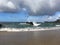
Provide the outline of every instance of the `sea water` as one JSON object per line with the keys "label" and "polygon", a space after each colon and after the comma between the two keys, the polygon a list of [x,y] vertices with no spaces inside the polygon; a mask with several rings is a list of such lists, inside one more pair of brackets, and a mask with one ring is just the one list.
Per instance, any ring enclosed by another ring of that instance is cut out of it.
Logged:
{"label": "sea water", "polygon": [[24,23],[5,23],[1,24],[3,25],[1,29],[0,27],[0,31],[6,31],[10,32],[14,32],[18,31],[16,32],[27,31],[39,31],[52,30],[60,30],[60,26],[56,26],[56,25],[60,25],[60,23],[38,23],[41,25],[37,26],[36,26]]}
{"label": "sea water", "polygon": [[32,28],[36,27],[34,28],[41,27],[43,28],[48,27],[55,27],[56,25],[60,25],[60,23],[38,23],[42,25],[37,26],[29,25],[31,24],[27,24],[21,23],[23,24],[19,23],[5,23],[4,22],[3,27],[8,28]]}

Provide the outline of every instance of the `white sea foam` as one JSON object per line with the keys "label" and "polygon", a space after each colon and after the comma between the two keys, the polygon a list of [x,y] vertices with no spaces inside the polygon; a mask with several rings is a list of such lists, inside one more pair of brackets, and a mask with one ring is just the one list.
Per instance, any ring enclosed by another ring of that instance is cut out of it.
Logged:
{"label": "white sea foam", "polygon": [[15,28],[1,28],[0,31],[4,31],[11,32],[22,32],[33,31],[40,31],[51,30],[60,30],[60,27],[54,27],[48,28],[49,27],[45,28],[19,28],[21,29]]}

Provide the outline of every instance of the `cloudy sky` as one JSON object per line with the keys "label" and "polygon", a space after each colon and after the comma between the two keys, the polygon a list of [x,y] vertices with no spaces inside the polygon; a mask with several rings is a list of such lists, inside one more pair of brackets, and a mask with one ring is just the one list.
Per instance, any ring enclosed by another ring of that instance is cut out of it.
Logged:
{"label": "cloudy sky", "polygon": [[[59,3],[60,5],[60,0],[0,0],[0,21],[13,21],[17,22],[15,21],[19,22],[18,21],[22,22],[23,20],[23,22],[26,21],[37,21],[41,22],[48,21],[57,21],[55,20],[59,19],[60,15],[60,7]],[[3,20],[3,18],[4,18],[4,19]],[[7,20],[7,19],[8,19],[9,20]]]}

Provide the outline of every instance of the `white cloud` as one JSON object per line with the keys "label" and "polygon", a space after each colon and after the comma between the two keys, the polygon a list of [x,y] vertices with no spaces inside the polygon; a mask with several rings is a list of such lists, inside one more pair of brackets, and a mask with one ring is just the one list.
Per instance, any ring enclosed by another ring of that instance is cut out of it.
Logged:
{"label": "white cloud", "polygon": [[14,9],[16,9],[16,6],[10,1],[9,1],[6,6],[9,8]]}
{"label": "white cloud", "polygon": [[11,1],[7,0],[0,0],[0,12],[8,11],[12,11],[16,9],[16,8],[15,4]]}
{"label": "white cloud", "polygon": [[48,20],[52,20],[54,18],[50,16],[49,18],[48,16]]}
{"label": "white cloud", "polygon": [[[29,8],[29,11],[33,12],[33,14],[36,13],[34,14],[44,15],[48,14],[48,15],[52,14],[51,15],[55,13],[56,11],[60,11],[60,7],[59,3],[60,5],[60,0],[0,0],[0,10],[6,11],[8,7],[8,10],[13,9],[21,10],[19,9],[22,8],[20,9],[25,8]],[[2,7],[3,7],[3,8],[2,9]]]}

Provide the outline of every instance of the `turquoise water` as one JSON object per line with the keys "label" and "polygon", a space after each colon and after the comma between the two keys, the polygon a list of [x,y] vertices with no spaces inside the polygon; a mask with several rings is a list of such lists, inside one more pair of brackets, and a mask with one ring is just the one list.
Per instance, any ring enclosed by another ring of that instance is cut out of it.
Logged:
{"label": "turquoise water", "polygon": [[[29,28],[27,27],[33,28],[37,26],[35,26],[26,24],[14,23],[7,23],[3,24],[3,27],[5,27],[9,28],[7,27],[12,28]],[[60,25],[60,23],[40,23],[38,24],[42,24],[36,27],[55,27],[56,25]]]}

